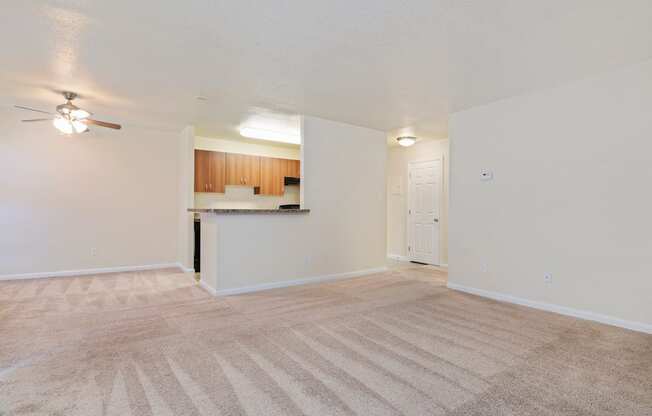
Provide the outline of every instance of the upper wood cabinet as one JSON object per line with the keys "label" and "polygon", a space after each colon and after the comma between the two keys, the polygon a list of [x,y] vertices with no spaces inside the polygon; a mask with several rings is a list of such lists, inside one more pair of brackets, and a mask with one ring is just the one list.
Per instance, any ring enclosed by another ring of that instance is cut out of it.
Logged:
{"label": "upper wood cabinet", "polygon": [[291,160],[285,159],[285,164],[284,177],[300,177],[300,161],[298,160]]}
{"label": "upper wood cabinet", "polygon": [[260,186],[261,177],[261,173],[260,169],[261,165],[261,157],[241,154],[227,153],[226,156],[226,185],[241,185],[257,187]]}
{"label": "upper wood cabinet", "polygon": [[216,193],[225,193],[225,185],[234,185],[255,187],[255,193],[265,195],[283,195],[285,191],[284,177],[300,177],[300,160],[295,160],[255,156],[202,150],[195,150],[195,173],[194,182],[195,192]]}
{"label": "upper wood cabinet", "polygon": [[261,160],[261,182],[260,187],[256,192],[262,195],[283,195],[285,191],[284,178],[287,177],[300,177],[300,161],[296,160],[262,157]]}
{"label": "upper wood cabinet", "polygon": [[226,159],[226,154],[223,152],[219,152],[200,150],[195,150],[195,176],[194,184],[195,192],[203,192],[224,193],[225,189]]}
{"label": "upper wood cabinet", "polygon": [[260,187],[256,192],[265,195],[283,195],[284,191],[284,173],[286,168],[283,159],[263,157],[261,160],[261,182]]}

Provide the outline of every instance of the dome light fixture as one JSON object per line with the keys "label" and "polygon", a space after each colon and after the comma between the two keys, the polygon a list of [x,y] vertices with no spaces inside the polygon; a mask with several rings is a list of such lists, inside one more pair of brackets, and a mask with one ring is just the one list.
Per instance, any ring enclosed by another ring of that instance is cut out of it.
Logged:
{"label": "dome light fixture", "polygon": [[416,142],[417,138],[413,136],[402,136],[397,138],[398,143],[403,147],[407,147],[411,146]]}

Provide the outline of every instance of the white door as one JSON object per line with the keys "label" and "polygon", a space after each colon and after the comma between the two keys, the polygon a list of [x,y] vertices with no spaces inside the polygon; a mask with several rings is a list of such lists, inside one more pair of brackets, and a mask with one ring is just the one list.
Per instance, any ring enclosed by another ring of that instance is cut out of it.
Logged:
{"label": "white door", "polygon": [[413,162],[408,165],[408,253],[409,260],[423,263],[439,265],[439,235],[440,231],[439,214],[441,179],[441,160],[423,162]]}

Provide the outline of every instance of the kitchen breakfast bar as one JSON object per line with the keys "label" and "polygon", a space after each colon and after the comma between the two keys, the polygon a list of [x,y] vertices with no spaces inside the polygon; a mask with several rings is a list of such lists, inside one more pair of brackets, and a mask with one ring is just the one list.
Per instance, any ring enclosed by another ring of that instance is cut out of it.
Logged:
{"label": "kitchen breakfast bar", "polygon": [[305,208],[291,209],[266,209],[190,208],[187,212],[199,214],[201,226],[200,251],[200,285],[214,295],[229,295],[284,286],[298,278],[306,276],[307,269],[314,264],[311,249],[315,236],[311,235],[310,210]]}

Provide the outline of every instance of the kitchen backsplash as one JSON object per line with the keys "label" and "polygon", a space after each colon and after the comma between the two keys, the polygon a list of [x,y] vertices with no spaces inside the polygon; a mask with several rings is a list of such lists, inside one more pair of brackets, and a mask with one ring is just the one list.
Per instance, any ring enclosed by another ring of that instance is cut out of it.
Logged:
{"label": "kitchen backsplash", "polygon": [[252,187],[227,185],[224,194],[210,193],[195,193],[195,208],[249,208],[272,209],[278,208],[279,204],[298,204],[300,201],[300,193],[299,186],[286,186],[284,196],[267,196],[255,195]]}

